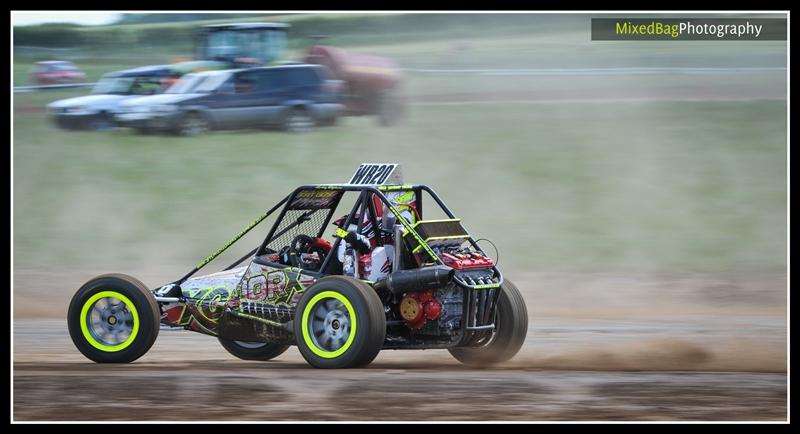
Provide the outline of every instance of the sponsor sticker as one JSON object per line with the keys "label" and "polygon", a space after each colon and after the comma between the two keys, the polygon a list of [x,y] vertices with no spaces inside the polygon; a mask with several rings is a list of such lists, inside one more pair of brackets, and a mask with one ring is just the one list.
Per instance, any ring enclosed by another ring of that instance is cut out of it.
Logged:
{"label": "sponsor sticker", "polygon": [[288,208],[293,210],[304,209],[312,210],[321,209],[328,209],[333,207],[337,203],[342,191],[330,190],[310,189],[299,191]]}

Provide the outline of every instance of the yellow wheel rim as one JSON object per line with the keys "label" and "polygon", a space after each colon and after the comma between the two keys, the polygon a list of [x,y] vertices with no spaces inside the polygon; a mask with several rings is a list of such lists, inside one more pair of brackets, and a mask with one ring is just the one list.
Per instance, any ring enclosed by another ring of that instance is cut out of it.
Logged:
{"label": "yellow wheel rim", "polygon": [[328,359],[336,358],[346,352],[353,343],[357,330],[357,321],[355,310],[349,300],[343,295],[331,290],[321,292],[313,297],[307,304],[303,312],[301,326],[303,339],[307,347],[317,356]]}
{"label": "yellow wheel rim", "polygon": [[[138,333],[140,324],[138,313],[132,301],[121,293],[114,291],[102,291],[92,296],[84,303],[80,315],[80,325],[82,333],[87,342],[95,348],[105,352],[119,352],[132,344]],[[120,342],[110,342],[102,339],[102,336],[111,334],[113,336],[127,331],[126,323],[132,323],[129,335]],[[119,300],[122,305],[110,303],[114,299]],[[102,332],[104,326],[111,329],[108,333]],[[98,306],[98,302],[104,302],[104,307]],[[110,331],[121,331],[115,334]]]}

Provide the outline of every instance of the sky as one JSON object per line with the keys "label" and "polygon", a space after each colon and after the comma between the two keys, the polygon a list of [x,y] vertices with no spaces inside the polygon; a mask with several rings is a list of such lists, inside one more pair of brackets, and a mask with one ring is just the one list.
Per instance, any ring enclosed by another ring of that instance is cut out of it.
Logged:
{"label": "sky", "polygon": [[87,25],[99,25],[110,24],[119,18],[120,13],[98,12],[70,11],[51,11],[47,12],[31,11],[24,12],[16,11],[12,11],[12,21],[13,25],[26,25],[59,22],[62,23],[66,22]]}

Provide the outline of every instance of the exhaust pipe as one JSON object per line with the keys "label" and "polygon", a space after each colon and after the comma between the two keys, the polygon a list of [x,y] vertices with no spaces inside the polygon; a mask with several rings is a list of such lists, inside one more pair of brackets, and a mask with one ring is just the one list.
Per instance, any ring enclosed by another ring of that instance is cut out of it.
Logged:
{"label": "exhaust pipe", "polygon": [[420,292],[435,287],[440,287],[445,285],[450,282],[456,270],[446,266],[439,265],[416,270],[407,270],[394,272],[390,274],[384,279],[375,283],[374,288],[379,291],[387,289],[395,295],[401,295],[408,292]]}

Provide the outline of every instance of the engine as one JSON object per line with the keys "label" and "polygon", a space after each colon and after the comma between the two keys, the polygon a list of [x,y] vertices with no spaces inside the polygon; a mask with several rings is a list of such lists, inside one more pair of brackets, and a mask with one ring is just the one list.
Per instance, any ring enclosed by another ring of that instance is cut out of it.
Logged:
{"label": "engine", "polygon": [[478,251],[474,251],[467,247],[439,247],[433,249],[441,259],[444,264],[457,270],[485,268],[491,268],[495,265],[493,259]]}
{"label": "engine", "polygon": [[452,283],[441,289],[407,293],[400,300],[395,310],[402,321],[402,330],[397,330],[413,340],[431,342],[436,341],[445,343],[450,342],[457,337],[454,332],[460,330],[462,318],[463,300],[463,293],[461,289]]}
{"label": "engine", "polygon": [[454,269],[456,279],[468,285],[474,286],[494,284],[499,282],[498,278],[493,270],[494,260],[481,252],[473,250],[468,247],[441,247],[433,249],[437,254],[445,265]]}
{"label": "engine", "polygon": [[460,341],[463,335],[466,305],[471,307],[466,319],[468,324],[474,326],[492,322],[488,316],[495,284],[501,280],[494,268],[494,260],[481,252],[462,245],[440,245],[431,247],[443,264],[390,273],[386,279],[376,282],[374,286],[389,304],[388,318],[387,348],[439,348],[448,347]]}
{"label": "engine", "polygon": [[[448,279],[454,276],[468,285],[484,285],[496,282],[495,274],[492,268],[494,264],[493,259],[480,252],[474,251],[467,247],[435,247],[434,250],[446,266],[455,271],[448,274]],[[448,304],[448,311],[452,311],[453,299],[458,298],[461,304],[461,291],[454,287],[452,291],[436,291],[436,296],[432,290],[405,293],[398,306],[400,315],[410,329],[417,330],[422,330],[428,321],[438,321],[442,315],[443,307],[442,298],[446,299]],[[444,328],[453,329],[453,321],[450,317],[448,322],[444,322]],[[423,285],[432,285],[435,280],[431,279],[423,279]],[[433,276],[436,267],[431,267],[429,275]],[[454,297],[450,292],[458,292],[458,297]]]}
{"label": "engine", "polygon": [[399,305],[399,312],[408,327],[414,329],[419,329],[423,327],[428,320],[434,321],[439,319],[442,308],[441,304],[433,295],[433,291],[427,291],[410,293],[403,297]]}

